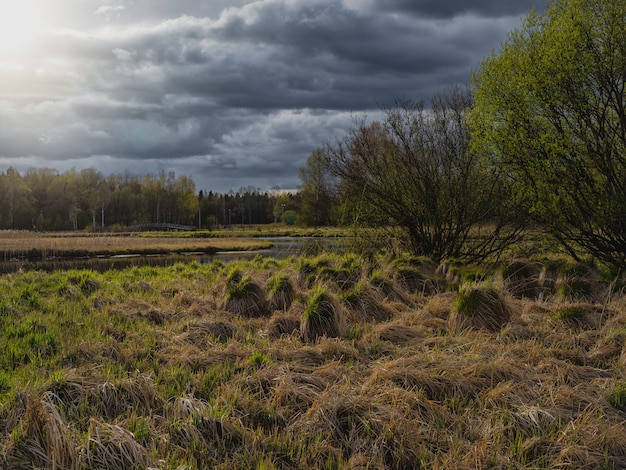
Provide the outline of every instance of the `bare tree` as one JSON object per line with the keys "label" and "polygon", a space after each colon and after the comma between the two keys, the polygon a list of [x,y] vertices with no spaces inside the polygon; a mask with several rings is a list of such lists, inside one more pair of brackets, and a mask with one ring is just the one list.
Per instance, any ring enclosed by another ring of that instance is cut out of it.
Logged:
{"label": "bare tree", "polygon": [[498,252],[518,236],[521,226],[511,213],[507,182],[477,154],[470,151],[470,136],[465,114],[472,104],[472,95],[468,89],[456,87],[447,92],[434,97],[429,108],[410,102],[398,102],[395,107],[384,110],[384,121],[367,124],[363,118],[342,140],[325,148],[325,153],[332,171],[340,180],[341,195],[355,208],[354,217],[366,224],[396,228],[412,253],[436,258],[457,257],[473,260],[483,259]]}

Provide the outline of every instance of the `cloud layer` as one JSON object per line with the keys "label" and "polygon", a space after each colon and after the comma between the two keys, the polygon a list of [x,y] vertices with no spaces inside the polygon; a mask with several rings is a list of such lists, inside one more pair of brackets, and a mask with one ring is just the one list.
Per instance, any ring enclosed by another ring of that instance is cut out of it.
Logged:
{"label": "cloud layer", "polygon": [[[416,0],[261,0],[254,1],[144,0],[105,2],[93,0],[62,0],[47,0],[45,12],[48,30],[0,58],[0,171],[11,165],[22,170],[29,166],[47,166],[59,169],[94,167],[106,173],[128,171],[136,173],[165,169],[193,176],[199,189],[225,191],[243,186],[292,188],[298,185],[298,169],[312,150],[346,131],[355,115],[375,113],[398,98],[424,99],[456,83],[468,83],[471,70],[505,39],[506,35],[533,6],[533,1],[505,2],[486,0],[481,2]],[[58,10],[75,12],[70,18],[60,15]]]}

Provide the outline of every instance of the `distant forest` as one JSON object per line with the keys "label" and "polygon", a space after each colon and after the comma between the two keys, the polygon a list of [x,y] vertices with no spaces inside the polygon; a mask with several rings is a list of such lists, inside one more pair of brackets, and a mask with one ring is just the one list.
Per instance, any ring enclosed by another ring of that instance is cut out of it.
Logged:
{"label": "distant forest", "polygon": [[301,194],[284,194],[279,191],[261,192],[258,188],[247,187],[224,194],[196,190],[195,182],[187,175],[176,175],[172,172],[161,172],[157,174],[134,175],[127,172],[106,177],[100,172],[92,168],[79,171],[73,169],[63,173],[51,168],[30,169],[23,174],[12,168],[0,173],[0,229],[21,229],[45,231],[78,230],[121,230],[131,227],[153,223],[167,223],[187,225],[210,230],[219,226],[246,224],[265,224],[281,221],[288,223],[299,223]]}

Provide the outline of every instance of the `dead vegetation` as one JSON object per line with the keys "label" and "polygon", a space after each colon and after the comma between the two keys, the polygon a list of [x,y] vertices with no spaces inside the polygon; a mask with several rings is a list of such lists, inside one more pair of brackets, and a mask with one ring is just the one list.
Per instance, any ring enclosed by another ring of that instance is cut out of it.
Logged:
{"label": "dead vegetation", "polygon": [[[518,260],[490,273],[465,272],[459,263],[447,263],[438,278],[433,265],[417,259],[391,263],[381,258],[373,270],[362,260],[330,256],[274,264],[256,260],[231,266],[194,264],[106,273],[63,274],[19,274],[0,278],[0,333],[4,346],[0,356],[0,468],[102,469],[303,468],[454,468],[625,468],[626,356],[626,302],[612,286],[603,284],[595,270]],[[577,275],[594,289],[573,288],[564,296],[559,285],[576,286]],[[240,289],[238,296],[230,297],[228,289]],[[67,285],[77,287],[68,297]]]}
{"label": "dead vegetation", "polygon": [[111,234],[107,233],[95,234],[74,232],[70,233],[40,233],[16,231],[0,231],[0,238],[2,245],[0,252],[0,261],[6,261],[22,259],[33,261],[54,258],[73,258],[89,256],[109,256],[135,254],[143,254],[148,255],[197,252],[202,253],[214,253],[220,251],[245,250],[256,250],[270,247],[270,243],[253,239],[249,237],[212,238],[186,238],[170,236],[143,236],[136,234]]}

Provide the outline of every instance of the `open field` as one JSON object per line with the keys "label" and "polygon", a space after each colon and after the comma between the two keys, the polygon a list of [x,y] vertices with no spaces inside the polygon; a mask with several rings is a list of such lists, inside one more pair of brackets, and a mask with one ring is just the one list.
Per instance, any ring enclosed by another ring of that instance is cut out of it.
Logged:
{"label": "open field", "polygon": [[445,469],[507,468],[626,468],[626,302],[621,283],[611,282],[600,270],[563,259],[509,262],[502,266],[477,267],[451,262],[437,266],[426,260],[412,258],[364,260],[353,254],[329,255],[279,261],[260,258],[240,263],[179,264],[166,268],[145,267],[101,273],[82,271],[12,274],[0,278],[0,468],[114,469],[277,468],[438,468]]}
{"label": "open field", "polygon": [[188,252],[198,252],[211,254],[220,251],[231,251],[256,250],[271,247],[271,242],[255,240],[251,236],[233,233],[227,237],[196,238],[184,237],[174,234],[124,234],[48,233],[0,231],[0,261],[7,261],[14,258],[45,259],[49,257],[60,257],[71,258],[100,255],[107,256],[129,254],[164,254]]}

